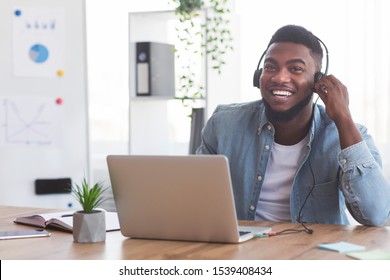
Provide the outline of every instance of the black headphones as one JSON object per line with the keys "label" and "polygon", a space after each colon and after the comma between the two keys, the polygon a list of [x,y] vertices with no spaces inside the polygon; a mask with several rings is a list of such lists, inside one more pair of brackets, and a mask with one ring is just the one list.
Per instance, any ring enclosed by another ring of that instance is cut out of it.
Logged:
{"label": "black headphones", "polygon": [[[327,75],[329,63],[328,49],[327,48],[323,41],[321,40],[317,37],[315,37],[321,44],[325,50],[326,56],[326,64],[325,71],[323,72],[319,72],[315,73],[314,79],[314,83],[317,83],[322,77]],[[262,73],[263,68],[259,68],[262,61],[268,49],[268,47],[263,53],[258,63],[257,68],[254,73],[253,82],[253,86],[259,88],[260,88],[259,80]],[[313,92],[315,92],[314,86],[313,88]]]}

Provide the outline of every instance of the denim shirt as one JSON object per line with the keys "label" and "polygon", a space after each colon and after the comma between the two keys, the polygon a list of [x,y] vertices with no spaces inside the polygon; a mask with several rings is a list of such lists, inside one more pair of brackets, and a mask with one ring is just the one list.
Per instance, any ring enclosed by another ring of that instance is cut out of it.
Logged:
{"label": "denim shirt", "polygon": [[[359,130],[364,140],[341,151],[337,129],[334,123],[327,115],[323,106],[315,105],[313,118],[308,143],[304,149],[303,161],[298,168],[294,177],[290,197],[290,210],[292,223],[299,221],[316,223],[349,224],[345,211],[346,207],[358,222],[365,225],[376,226],[383,224],[388,219],[390,211],[390,184],[382,172],[380,155],[365,127],[357,124]],[[268,161],[274,140],[274,127],[266,118],[263,102],[259,100],[253,102],[218,106],[204,128],[202,134],[202,142],[197,151],[198,154],[221,154],[228,157],[238,220],[254,220],[258,201],[264,179]],[[301,220],[298,216],[301,211]]]}

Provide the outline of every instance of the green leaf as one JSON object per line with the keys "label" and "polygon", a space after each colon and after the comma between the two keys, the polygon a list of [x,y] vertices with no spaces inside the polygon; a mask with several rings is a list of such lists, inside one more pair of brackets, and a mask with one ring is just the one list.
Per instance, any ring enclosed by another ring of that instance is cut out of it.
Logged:
{"label": "green leaf", "polygon": [[72,187],[72,193],[75,198],[80,204],[82,207],[84,212],[90,213],[96,208],[104,202],[110,198],[105,198],[101,195],[109,188],[104,187],[104,184],[101,182],[96,183],[90,188],[89,184],[84,177],[81,182],[81,186],[78,184],[74,184]]}

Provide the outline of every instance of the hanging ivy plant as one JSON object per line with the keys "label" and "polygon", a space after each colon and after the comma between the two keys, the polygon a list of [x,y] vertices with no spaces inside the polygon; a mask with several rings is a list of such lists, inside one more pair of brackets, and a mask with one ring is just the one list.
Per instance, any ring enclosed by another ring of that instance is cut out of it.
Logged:
{"label": "hanging ivy plant", "polygon": [[220,75],[223,65],[225,65],[224,55],[229,51],[233,51],[233,47],[232,43],[233,39],[230,29],[228,28],[230,23],[229,16],[231,12],[228,6],[228,0],[210,0],[211,11],[206,20],[206,43],[204,47],[206,50],[207,55],[209,55],[211,59],[211,67],[217,71]]}
{"label": "hanging ivy plant", "polygon": [[[197,65],[196,59],[205,55],[210,59],[210,68],[216,71],[220,74],[225,63],[224,56],[228,51],[233,50],[232,42],[233,40],[229,27],[229,16],[231,12],[228,6],[229,0],[209,0],[207,4],[201,0],[170,0],[177,5],[176,12],[179,22],[176,30],[180,46],[175,49],[177,59],[181,64],[179,79],[180,96],[178,98],[182,99],[183,103],[187,100],[191,100],[204,97],[204,87],[200,81],[199,73],[196,73]],[[201,13],[206,13],[205,21],[202,22]]]}
{"label": "hanging ivy plant", "polygon": [[187,17],[187,19],[191,19],[194,15],[194,12],[201,9],[204,4],[202,0],[173,0],[177,5],[176,12],[177,14],[182,15]]}

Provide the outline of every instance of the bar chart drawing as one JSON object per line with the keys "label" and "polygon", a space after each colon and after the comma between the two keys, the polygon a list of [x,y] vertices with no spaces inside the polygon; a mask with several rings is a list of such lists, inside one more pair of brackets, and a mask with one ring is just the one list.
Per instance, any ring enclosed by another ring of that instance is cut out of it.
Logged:
{"label": "bar chart drawing", "polygon": [[55,106],[43,99],[30,99],[26,100],[16,99],[9,99],[5,98],[1,100],[2,114],[2,120],[1,124],[2,128],[2,138],[1,143],[6,144],[33,145],[52,145],[57,142],[60,123],[60,119]]}

